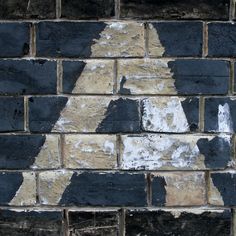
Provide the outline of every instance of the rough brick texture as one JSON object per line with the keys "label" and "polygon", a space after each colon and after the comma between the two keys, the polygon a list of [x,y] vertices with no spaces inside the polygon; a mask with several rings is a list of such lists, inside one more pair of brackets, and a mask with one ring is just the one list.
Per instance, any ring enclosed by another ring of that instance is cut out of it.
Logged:
{"label": "rough brick texture", "polygon": [[236,24],[236,0],[39,0],[0,0],[0,236],[191,236],[236,236],[236,136]]}

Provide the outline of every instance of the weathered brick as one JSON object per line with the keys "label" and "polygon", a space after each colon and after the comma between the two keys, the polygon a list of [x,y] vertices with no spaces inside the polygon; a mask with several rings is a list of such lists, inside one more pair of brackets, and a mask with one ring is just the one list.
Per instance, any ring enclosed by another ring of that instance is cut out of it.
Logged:
{"label": "weathered brick", "polygon": [[79,0],[81,1],[73,0],[62,0],[62,17],[68,18],[71,19],[86,19],[109,18],[114,16],[115,12],[115,1],[113,0],[95,0],[97,1],[89,0]]}
{"label": "weathered brick", "polygon": [[205,101],[205,109],[204,130],[207,132],[226,132],[233,133],[236,129],[236,102],[235,97],[225,97],[223,98],[206,98]]}
{"label": "weathered brick", "polygon": [[192,98],[170,97],[149,97],[151,98],[146,98],[142,100],[142,124],[143,130],[147,131],[162,132],[170,132],[181,133],[185,132],[194,131],[198,128],[199,119],[198,115],[199,107],[199,98]]}
{"label": "weathered brick", "polygon": [[37,56],[62,57],[127,57],[144,56],[144,25],[141,23],[127,23],[115,22],[111,23],[97,22],[41,22],[36,25],[37,48],[36,51]]}
{"label": "weathered brick", "polygon": [[3,19],[36,19],[34,18],[40,19],[51,18],[55,18],[56,6],[56,1],[54,0],[39,0],[41,1],[35,0],[29,0],[31,1],[25,0],[20,0],[22,1],[14,0],[1,0],[0,3],[0,18]]}
{"label": "weathered brick", "polygon": [[66,97],[36,97],[30,99],[29,110],[29,122],[30,130],[38,132],[42,131],[47,132],[51,130],[59,132],[85,132],[83,133],[92,132],[105,133],[128,132],[136,132],[140,131],[139,101],[131,99],[113,98],[101,96],[101,97],[82,96],[80,97],[70,97],[68,101]]}
{"label": "weathered brick", "polygon": [[236,55],[236,47],[235,43],[236,31],[236,26],[232,23],[208,23],[208,56],[211,57],[235,57]]}
{"label": "weathered brick", "polygon": [[41,169],[45,168],[47,169],[56,168],[60,167],[60,159],[58,147],[59,147],[59,139],[57,135],[0,135],[0,151],[1,149],[0,158],[0,169],[30,169],[28,168],[36,169]]}
{"label": "weathered brick", "polygon": [[15,236],[26,236],[39,235],[44,236],[48,235],[53,236],[57,236],[62,235],[62,211],[50,211],[46,210],[46,211],[42,210],[38,211],[37,210],[17,209],[11,209],[9,210],[0,210],[0,235]]}
{"label": "weathered brick", "polygon": [[118,67],[119,91],[122,94],[182,94],[186,95],[203,94],[228,94],[229,72],[229,62],[216,60],[204,60],[192,59],[188,60],[180,59],[173,60],[153,59],[134,59],[132,60],[118,60]]}
{"label": "weathered brick", "polygon": [[114,78],[114,61],[100,60],[87,60],[85,61],[63,61],[63,93],[84,94],[113,94]]}
{"label": "weathered brick", "polygon": [[3,205],[14,205],[18,206],[27,205],[32,205],[36,203],[36,187],[35,174],[32,172],[22,172],[24,173],[16,172],[0,172],[0,189],[1,193],[0,198],[0,204]]}
{"label": "weathered brick", "polygon": [[236,174],[235,170],[230,172],[212,172],[210,175],[210,180],[209,199],[209,203],[213,205],[228,206],[236,205],[236,197],[235,199],[236,191]]}
{"label": "weathered brick", "polygon": [[47,94],[51,93],[52,94],[56,94],[57,79],[56,76],[56,62],[41,60],[0,60],[0,94]]}
{"label": "weathered brick", "polygon": [[181,235],[185,236],[216,235],[226,236],[230,235],[231,231],[232,215],[230,210],[214,210],[210,209],[202,210],[197,209],[193,210],[188,210],[170,210],[146,211],[130,210],[126,212],[126,226],[125,230],[127,235],[132,236],[141,235],[139,236],[150,235]]}
{"label": "weathered brick", "polygon": [[152,201],[152,205],[157,206],[186,206],[190,205],[195,206],[206,205],[206,191],[205,187],[206,185],[204,172],[175,172],[171,173],[167,172],[168,173],[156,173],[152,175],[152,196],[151,194]]}
{"label": "weathered brick", "polygon": [[73,211],[69,211],[69,231],[71,236],[78,236],[76,235],[87,236],[85,235],[94,236],[102,235],[105,236],[117,236],[118,234],[119,227],[118,212],[114,211],[106,211],[102,212],[98,211],[89,211],[83,212]]}
{"label": "weathered brick", "polygon": [[68,205],[89,206],[146,206],[146,180],[144,174],[122,173],[115,172],[113,173],[99,172],[101,173],[91,172],[68,172],[58,171],[56,172],[44,172],[39,174],[40,181],[39,182],[39,190],[40,200],[42,204],[56,205],[58,204],[68,206]]}
{"label": "weathered brick", "polygon": [[1,132],[12,131],[19,131],[24,130],[24,102],[23,98],[5,97],[1,97],[0,100],[0,115],[1,113],[0,120],[0,130]]}
{"label": "weathered brick", "polygon": [[224,169],[231,163],[231,146],[230,142],[231,140],[230,136],[214,136],[192,135],[150,135],[121,135],[121,169],[148,170],[184,170],[217,169]]}
{"label": "weathered brick", "polygon": [[0,57],[21,57],[28,54],[29,52],[29,43],[30,33],[29,24],[27,23],[0,23],[0,36],[1,34],[0,41]]}
{"label": "weathered brick", "polygon": [[200,0],[196,2],[195,0],[180,0],[176,1],[170,0],[161,1],[153,0],[121,0],[121,18],[131,18],[154,19],[154,18],[159,19],[222,19],[227,20],[229,17],[229,12],[230,0],[217,0],[213,1],[205,0]]}
{"label": "weathered brick", "polygon": [[152,56],[201,56],[202,54],[202,46],[203,30],[203,26],[201,22],[160,22],[158,23],[153,23],[149,24],[149,55]]}
{"label": "weathered brick", "polygon": [[64,156],[64,163],[67,168],[77,169],[113,169],[117,167],[116,139],[116,136],[106,135],[65,135]]}

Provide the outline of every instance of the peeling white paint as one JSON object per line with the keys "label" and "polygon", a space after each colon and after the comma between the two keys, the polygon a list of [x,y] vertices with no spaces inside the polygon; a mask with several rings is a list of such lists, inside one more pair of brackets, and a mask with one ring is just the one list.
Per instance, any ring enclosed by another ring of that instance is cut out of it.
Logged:
{"label": "peeling white paint", "polygon": [[103,147],[103,151],[107,154],[111,155],[114,154],[114,150],[115,148],[114,143],[108,140],[106,140]]}
{"label": "peeling white paint", "polygon": [[225,103],[223,106],[221,105],[218,106],[218,131],[221,132],[233,132],[233,128],[232,121],[231,117],[230,110],[228,103]]}
{"label": "peeling white paint", "polygon": [[118,22],[114,22],[110,24],[109,23],[109,28],[116,29],[117,30],[121,30],[125,28],[127,24],[125,23]]}

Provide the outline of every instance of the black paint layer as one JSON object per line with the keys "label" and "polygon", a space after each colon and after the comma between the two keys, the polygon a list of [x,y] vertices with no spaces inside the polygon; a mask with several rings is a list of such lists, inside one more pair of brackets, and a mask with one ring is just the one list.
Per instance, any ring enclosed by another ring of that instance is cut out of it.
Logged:
{"label": "black paint layer", "polygon": [[219,191],[222,198],[225,206],[235,206],[236,204],[236,174],[230,173],[211,173],[211,178],[214,185],[218,190]]}
{"label": "black paint layer", "polygon": [[69,231],[71,234],[73,236],[79,235],[84,236],[101,236],[99,235],[108,236],[117,236],[118,234],[118,213],[116,212],[80,212],[70,211],[69,214]]}
{"label": "black paint layer", "polygon": [[80,174],[74,173],[71,179],[71,182],[64,192],[61,199],[60,204],[65,205],[95,206],[146,206],[146,193],[145,189],[146,183],[145,176],[144,174],[108,173],[87,173],[89,172]]}
{"label": "black paint layer", "polygon": [[126,94],[124,95],[130,94],[131,94],[131,93],[130,89],[124,88],[124,84],[126,83],[126,78],[127,77],[123,76],[121,81],[120,82],[120,88],[119,93],[122,94]]}
{"label": "black paint layer", "polygon": [[39,60],[31,61],[33,60],[0,60],[0,94],[56,94],[57,79],[56,77],[57,75],[56,62]]}
{"label": "black paint layer", "polygon": [[31,167],[35,161],[35,159],[39,153],[46,139],[47,138],[43,135],[1,135],[0,138],[0,169],[27,169]]}
{"label": "black paint layer", "polygon": [[37,236],[35,235],[42,236],[57,236],[62,235],[62,212],[58,211],[22,211],[4,210],[0,210],[0,235],[9,236]]}
{"label": "black paint layer", "polygon": [[63,92],[66,93],[71,93],[73,90],[76,84],[76,83],[84,69],[86,65],[86,62],[82,61],[64,61],[63,64]]}
{"label": "black paint layer", "polygon": [[36,52],[37,56],[60,57],[89,57],[91,54],[91,47],[94,43],[94,40],[99,39],[99,35],[105,28],[106,24],[102,22],[45,22],[41,22],[36,25]]}
{"label": "black paint layer", "polygon": [[152,204],[156,206],[164,206],[166,202],[166,188],[165,190],[166,183],[164,177],[158,176],[152,176],[152,197],[151,195],[152,200]]}
{"label": "black paint layer", "polygon": [[105,18],[109,18],[114,16],[115,12],[115,1],[113,0],[79,0],[81,1],[75,0],[62,0],[62,17],[72,19],[90,19]]}
{"label": "black paint layer", "polygon": [[103,120],[99,125],[96,130],[96,132],[101,133],[107,133],[128,132],[140,132],[141,125],[140,122],[139,105],[139,101],[137,100],[119,98],[118,100],[112,100],[109,104],[109,105],[105,114],[105,118]]}
{"label": "black paint layer", "polygon": [[161,22],[157,23],[152,23],[152,25],[157,32],[161,43],[165,50],[163,57],[164,56],[201,56],[202,52],[203,26],[201,22]]}
{"label": "black paint layer", "polygon": [[23,177],[22,173],[10,172],[12,173],[8,172],[9,173],[0,172],[0,193],[1,191],[0,198],[0,204],[5,205],[7,205],[14,197],[16,193],[20,187],[23,182]]}
{"label": "black paint layer", "polygon": [[0,18],[3,19],[40,19],[51,18],[55,18],[56,14],[56,1],[54,0],[24,0],[0,0]]}
{"label": "black paint layer", "polygon": [[193,97],[195,98],[188,97],[190,98],[187,98],[183,101],[181,103],[183,109],[189,125],[190,131],[196,131],[198,129],[199,125],[199,98]]}
{"label": "black paint layer", "polygon": [[229,130],[219,130],[219,126],[218,122],[219,120],[219,123],[223,121],[224,124],[228,124],[229,129],[230,127],[230,132],[236,131],[236,100],[231,99],[228,97],[224,98],[209,98],[205,99],[205,116],[204,120],[205,120],[204,130],[207,132],[229,132]]}
{"label": "black paint layer", "polygon": [[0,41],[0,57],[21,57],[28,54],[29,52],[29,41],[30,35],[29,24],[27,23],[0,23],[0,36],[1,34]]}
{"label": "black paint layer", "polygon": [[222,212],[204,212],[200,214],[196,214],[188,212],[183,212],[176,218],[171,212],[163,211],[154,211],[150,212],[146,211],[127,211],[126,216],[126,235],[131,236],[137,236],[135,235],[144,236],[182,236],[211,236],[216,235],[225,236],[229,236],[231,231],[231,227],[232,217],[230,210],[225,210]]}
{"label": "black paint layer", "polygon": [[1,97],[0,102],[0,130],[1,132],[12,131],[20,131],[24,130],[24,102],[23,98],[5,97]]}
{"label": "black paint layer", "polygon": [[229,16],[229,12],[230,0],[197,0],[199,1],[191,0],[121,0],[121,18],[128,18],[157,19],[215,19],[228,20]]}
{"label": "black paint layer", "polygon": [[63,109],[65,106],[68,99],[67,97],[31,97],[29,100],[29,125],[30,131],[35,132],[50,132],[59,118],[60,117],[60,113]]}
{"label": "black paint layer", "polygon": [[227,23],[226,24],[222,23],[209,23],[208,26],[208,56],[211,57],[235,57],[236,55],[236,46],[235,42],[236,34],[236,26],[235,24]]}
{"label": "black paint layer", "polygon": [[173,78],[175,79],[175,87],[179,95],[180,94],[188,95],[191,94],[228,94],[228,87],[230,74],[229,69],[230,65],[228,61],[212,60],[191,60],[193,59],[188,60],[176,59],[178,60],[168,62],[168,66],[173,74]]}
{"label": "black paint layer", "polygon": [[231,149],[230,144],[228,141],[221,137],[215,137],[211,140],[206,139],[208,138],[202,138],[197,141],[197,145],[199,149],[201,154],[205,155],[205,160],[204,160],[206,168],[213,169],[226,168],[231,159]]}

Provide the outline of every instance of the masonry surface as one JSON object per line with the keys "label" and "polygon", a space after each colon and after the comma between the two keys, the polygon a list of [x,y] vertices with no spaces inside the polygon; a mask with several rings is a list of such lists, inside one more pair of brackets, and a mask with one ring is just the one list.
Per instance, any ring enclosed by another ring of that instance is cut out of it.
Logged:
{"label": "masonry surface", "polygon": [[0,0],[0,236],[157,236],[219,236],[236,236],[236,164],[235,160],[236,104],[236,17],[235,0],[162,0],[41,0]]}

